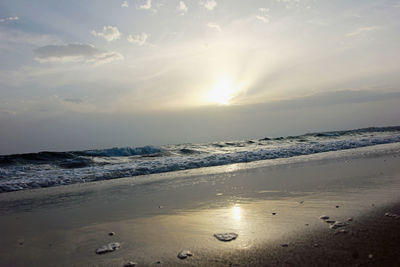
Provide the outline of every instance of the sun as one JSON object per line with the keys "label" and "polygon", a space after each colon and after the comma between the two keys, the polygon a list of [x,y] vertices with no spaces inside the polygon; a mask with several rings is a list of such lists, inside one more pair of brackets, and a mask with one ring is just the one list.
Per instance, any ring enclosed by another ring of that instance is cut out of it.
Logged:
{"label": "sun", "polygon": [[231,80],[227,79],[221,79],[216,83],[208,93],[207,98],[208,102],[210,102],[222,105],[229,105],[234,93],[236,90]]}

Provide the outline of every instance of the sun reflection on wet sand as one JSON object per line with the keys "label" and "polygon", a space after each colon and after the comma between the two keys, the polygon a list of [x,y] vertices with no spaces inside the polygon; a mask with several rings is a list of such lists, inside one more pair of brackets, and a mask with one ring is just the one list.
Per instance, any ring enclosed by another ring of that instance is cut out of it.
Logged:
{"label": "sun reflection on wet sand", "polygon": [[236,221],[240,221],[241,217],[241,207],[237,204],[232,208],[233,210],[233,216]]}

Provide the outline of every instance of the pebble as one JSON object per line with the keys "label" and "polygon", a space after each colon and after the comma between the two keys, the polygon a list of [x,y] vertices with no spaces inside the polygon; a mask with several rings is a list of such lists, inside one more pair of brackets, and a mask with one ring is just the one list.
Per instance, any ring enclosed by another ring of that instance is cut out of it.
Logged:
{"label": "pebble", "polygon": [[327,220],[331,217],[324,215],[323,215],[319,217],[319,219],[323,220]]}
{"label": "pebble", "polygon": [[191,252],[187,250],[182,250],[184,251],[179,252],[177,256],[179,259],[186,259],[188,257],[193,256],[193,252],[192,254]]}
{"label": "pebble", "polygon": [[231,232],[229,233],[216,233],[215,232],[214,237],[221,241],[227,242],[230,241],[235,240],[238,236],[238,234]]}
{"label": "pebble", "polygon": [[336,222],[335,220],[325,220],[326,223],[332,224]]}
{"label": "pebble", "polygon": [[336,204],[336,208],[339,208],[341,206],[337,205]]}
{"label": "pebble", "polygon": [[125,265],[124,263],[124,267],[133,267],[137,265],[137,263],[132,261],[127,262]]}
{"label": "pebble", "polygon": [[315,243],[314,246],[315,247],[319,247],[319,244]]}
{"label": "pebble", "polygon": [[276,215],[276,212],[272,212],[272,215]]}
{"label": "pebble", "polygon": [[222,196],[224,194],[222,193],[217,193],[216,196]]}
{"label": "pebble", "polygon": [[353,221],[353,217],[352,219],[351,217],[346,220],[349,222]]}
{"label": "pebble", "polygon": [[335,223],[334,223],[329,227],[332,229],[337,229],[337,228],[346,226],[346,223],[339,221],[335,221]]}
{"label": "pebble", "polygon": [[283,247],[288,247],[290,245],[286,243],[285,243],[280,245]]}
{"label": "pebble", "polygon": [[386,211],[385,216],[390,217],[392,217],[396,219],[400,219],[400,215],[393,213],[387,212]]}
{"label": "pebble", "polygon": [[116,250],[120,248],[120,243],[116,242],[112,242],[114,243],[111,243],[104,245],[101,247],[95,250],[96,254],[102,254],[115,251]]}
{"label": "pebble", "polygon": [[338,234],[344,234],[348,233],[348,230],[344,229],[342,229],[338,230],[335,234],[335,235]]}
{"label": "pebble", "polygon": [[300,204],[303,204],[305,202],[303,201],[299,201]]}
{"label": "pebble", "polygon": [[109,232],[108,235],[110,236],[114,236],[115,234],[115,232]]}
{"label": "pebble", "polygon": [[373,254],[369,254],[368,257],[370,259],[374,258],[373,257]]}

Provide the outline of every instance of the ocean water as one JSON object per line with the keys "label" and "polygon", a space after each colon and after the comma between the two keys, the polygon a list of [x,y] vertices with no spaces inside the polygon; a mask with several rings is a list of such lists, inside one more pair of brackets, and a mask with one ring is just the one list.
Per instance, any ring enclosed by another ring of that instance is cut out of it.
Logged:
{"label": "ocean water", "polygon": [[0,156],[0,192],[6,192],[79,183],[166,172],[229,164],[298,156],[331,151],[336,151],[376,145],[400,142],[400,126],[392,127],[368,128],[344,131],[339,131],[312,133],[302,135],[273,138],[265,138],[254,140],[231,141],[227,142],[193,143],[159,146],[129,147],[121,147],[93,150],[58,152],[45,152],[9,155]]}

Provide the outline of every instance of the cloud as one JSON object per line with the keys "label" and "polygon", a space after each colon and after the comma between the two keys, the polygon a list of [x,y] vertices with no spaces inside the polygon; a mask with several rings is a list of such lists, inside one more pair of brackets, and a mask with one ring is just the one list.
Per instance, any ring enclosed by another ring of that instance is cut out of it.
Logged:
{"label": "cloud", "polygon": [[142,34],[132,35],[128,35],[127,40],[129,42],[133,44],[135,44],[141,46],[145,44],[149,36],[147,33],[140,33]]}
{"label": "cloud", "polygon": [[52,62],[79,62],[92,63],[96,65],[101,64],[107,63],[113,61],[122,59],[124,57],[122,55],[116,52],[112,52],[104,51],[98,49],[91,45],[85,44],[68,44],[66,45],[48,45],[38,48],[34,50],[35,56],[35,60],[41,63]]}
{"label": "cloud", "polygon": [[72,103],[79,104],[83,102],[83,100],[79,98],[64,98],[63,100],[66,102]]}
{"label": "cloud", "polygon": [[206,25],[210,28],[219,32],[221,32],[221,28],[220,25],[219,25],[215,23],[209,23]]}
{"label": "cloud", "polygon": [[129,7],[129,5],[128,1],[123,1],[121,5],[121,7]]}
{"label": "cloud", "polygon": [[91,33],[95,36],[102,37],[108,41],[109,42],[116,40],[120,38],[121,34],[117,27],[111,26],[104,26],[102,32],[96,32],[94,29]]}
{"label": "cloud", "polygon": [[184,2],[185,1],[180,1],[177,7],[178,10],[182,12],[181,14],[183,14],[188,11],[188,8]]}
{"label": "cloud", "polygon": [[256,15],[256,17],[257,19],[263,21],[261,22],[268,23],[269,21],[269,14],[268,16],[269,9],[267,8],[259,8],[260,15]]}
{"label": "cloud", "polygon": [[61,40],[58,37],[50,35],[33,33],[26,32],[18,30],[9,30],[7,31],[0,31],[0,47],[6,44],[10,46],[15,48],[15,45],[23,45],[42,46],[50,44],[61,44]]}
{"label": "cloud", "polygon": [[379,27],[373,26],[369,26],[371,27],[362,27],[358,28],[354,31],[346,34],[346,36],[351,37],[355,36],[368,32],[372,31],[377,29]]}
{"label": "cloud", "polygon": [[205,8],[209,10],[212,10],[217,6],[217,2],[214,0],[209,0],[205,1],[200,1],[199,4],[205,7]]}
{"label": "cloud", "polygon": [[151,0],[146,0],[146,2],[142,5],[138,6],[137,9],[142,9],[146,10],[151,9],[152,5]]}
{"label": "cloud", "polygon": [[2,22],[11,21],[15,21],[19,20],[19,17],[17,16],[13,16],[15,17],[0,18],[0,24]]}

